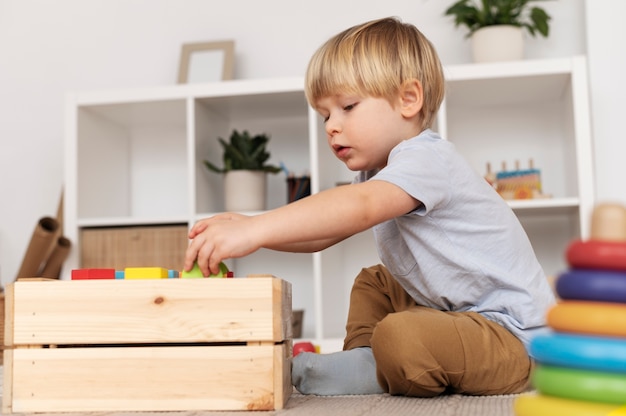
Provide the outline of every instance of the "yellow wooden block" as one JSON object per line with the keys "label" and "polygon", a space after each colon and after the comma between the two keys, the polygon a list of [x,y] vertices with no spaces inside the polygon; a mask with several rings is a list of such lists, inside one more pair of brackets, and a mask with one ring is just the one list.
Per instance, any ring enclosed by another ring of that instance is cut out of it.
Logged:
{"label": "yellow wooden block", "polygon": [[164,268],[158,267],[130,267],[124,269],[124,279],[167,279],[169,274],[169,270]]}
{"label": "yellow wooden block", "polygon": [[3,414],[28,412],[274,410],[283,408],[292,391],[290,366],[292,348],[291,301],[291,284],[278,278],[236,279],[177,279],[16,282],[7,286],[6,297],[8,315],[6,325],[3,400]]}

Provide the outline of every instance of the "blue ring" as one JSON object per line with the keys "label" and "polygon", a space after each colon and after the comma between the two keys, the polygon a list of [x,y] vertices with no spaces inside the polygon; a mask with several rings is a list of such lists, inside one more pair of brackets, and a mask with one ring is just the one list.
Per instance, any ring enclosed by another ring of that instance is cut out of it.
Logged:
{"label": "blue ring", "polygon": [[560,275],[556,281],[556,290],[558,295],[563,299],[569,299],[621,303],[626,303],[626,272],[590,269],[573,269]]}
{"label": "blue ring", "polygon": [[530,341],[529,353],[535,360],[542,364],[583,369],[604,372],[611,372],[626,373],[626,339],[568,334],[554,332],[536,336]]}

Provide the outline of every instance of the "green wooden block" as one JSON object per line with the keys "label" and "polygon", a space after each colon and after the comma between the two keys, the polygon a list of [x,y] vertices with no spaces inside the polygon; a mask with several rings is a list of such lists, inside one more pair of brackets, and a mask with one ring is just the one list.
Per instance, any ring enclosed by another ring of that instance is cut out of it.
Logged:
{"label": "green wooden block", "polygon": [[[180,276],[182,278],[204,278],[204,277],[197,263],[195,263],[193,268],[189,272],[183,271]],[[220,270],[217,274],[213,274],[207,277],[218,278],[224,278],[228,276],[229,270],[227,266],[223,262],[219,264]]]}

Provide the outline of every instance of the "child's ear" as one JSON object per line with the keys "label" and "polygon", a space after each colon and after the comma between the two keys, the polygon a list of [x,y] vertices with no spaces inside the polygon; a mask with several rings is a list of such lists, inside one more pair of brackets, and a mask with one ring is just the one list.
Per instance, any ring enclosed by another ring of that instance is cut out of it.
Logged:
{"label": "child's ear", "polygon": [[407,118],[411,118],[417,115],[421,111],[423,104],[423,90],[421,82],[415,79],[408,80],[400,88],[401,114]]}

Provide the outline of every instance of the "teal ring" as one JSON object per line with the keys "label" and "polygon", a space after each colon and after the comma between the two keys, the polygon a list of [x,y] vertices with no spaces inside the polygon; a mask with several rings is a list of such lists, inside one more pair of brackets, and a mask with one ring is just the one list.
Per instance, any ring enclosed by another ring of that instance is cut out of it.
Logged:
{"label": "teal ring", "polygon": [[626,373],[626,339],[595,336],[589,336],[552,332],[536,336],[530,341],[529,353],[538,363],[554,366],[559,366],[614,373]]}

